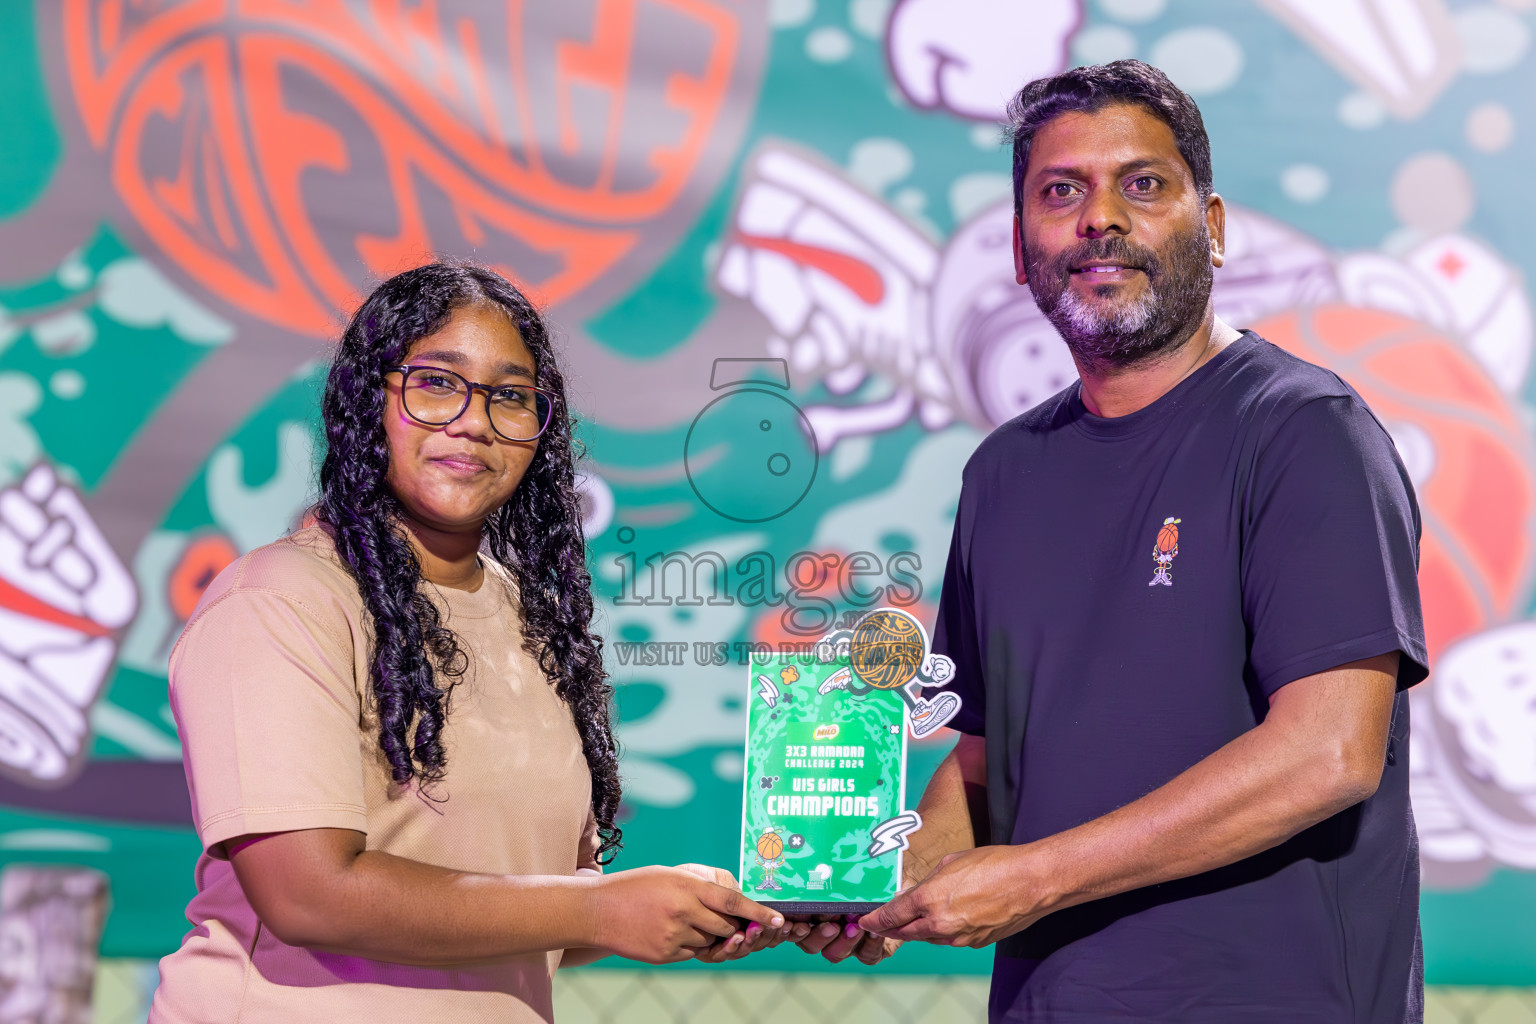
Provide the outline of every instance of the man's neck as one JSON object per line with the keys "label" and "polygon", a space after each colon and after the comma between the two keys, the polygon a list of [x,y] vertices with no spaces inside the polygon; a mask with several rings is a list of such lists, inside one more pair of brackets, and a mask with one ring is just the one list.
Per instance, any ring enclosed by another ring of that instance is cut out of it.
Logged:
{"label": "man's neck", "polygon": [[1095,415],[1112,418],[1128,415],[1152,404],[1189,376],[1218,352],[1241,336],[1240,332],[1224,323],[1208,308],[1206,315],[1197,329],[1183,343],[1131,364],[1117,366],[1086,363],[1075,358],[1081,379],[1081,398],[1088,411]]}

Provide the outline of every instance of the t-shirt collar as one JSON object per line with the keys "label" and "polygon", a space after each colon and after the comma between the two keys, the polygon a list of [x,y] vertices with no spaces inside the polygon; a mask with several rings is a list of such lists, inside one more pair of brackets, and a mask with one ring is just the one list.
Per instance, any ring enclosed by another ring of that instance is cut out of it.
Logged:
{"label": "t-shirt collar", "polygon": [[1249,330],[1243,330],[1239,338],[1220,351],[1164,395],[1136,412],[1117,417],[1102,417],[1088,411],[1081,397],[1081,381],[1074,382],[1066,409],[1071,420],[1079,429],[1093,437],[1111,440],[1129,437],[1138,434],[1152,426],[1162,423],[1219,381],[1221,369],[1259,341],[1259,337]]}

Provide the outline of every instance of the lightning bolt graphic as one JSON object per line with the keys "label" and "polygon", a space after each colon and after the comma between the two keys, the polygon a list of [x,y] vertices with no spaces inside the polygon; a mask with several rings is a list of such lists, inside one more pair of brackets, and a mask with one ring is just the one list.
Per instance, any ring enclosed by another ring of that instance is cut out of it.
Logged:
{"label": "lightning bolt graphic", "polygon": [[770,677],[764,674],[758,674],[757,679],[760,684],[759,694],[764,700],[768,707],[772,708],[776,706],[780,692],[778,687]]}
{"label": "lightning bolt graphic", "polygon": [[908,835],[921,827],[922,823],[920,816],[915,810],[908,810],[875,826],[871,833],[872,841],[868,849],[869,856],[876,857],[899,849],[904,851],[909,848]]}

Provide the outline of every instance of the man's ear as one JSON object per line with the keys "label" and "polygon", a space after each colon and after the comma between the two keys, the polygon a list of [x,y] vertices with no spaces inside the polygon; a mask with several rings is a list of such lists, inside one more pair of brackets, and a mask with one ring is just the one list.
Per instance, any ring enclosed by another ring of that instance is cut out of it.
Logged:
{"label": "man's ear", "polygon": [[1210,240],[1212,265],[1219,268],[1225,264],[1225,210],[1224,201],[1219,194],[1213,193],[1206,201],[1205,214]]}
{"label": "man's ear", "polygon": [[1016,212],[1013,222],[1012,245],[1013,257],[1016,274],[1016,280],[1019,285],[1028,285],[1024,259],[1021,221],[1020,217]]}

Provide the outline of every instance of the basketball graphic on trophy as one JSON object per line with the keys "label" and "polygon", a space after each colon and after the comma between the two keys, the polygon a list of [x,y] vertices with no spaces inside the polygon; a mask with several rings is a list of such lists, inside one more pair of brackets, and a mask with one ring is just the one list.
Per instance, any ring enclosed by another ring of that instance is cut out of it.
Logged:
{"label": "basketball graphic on trophy", "polygon": [[961,708],[961,698],[954,693],[942,692],[930,699],[923,696],[923,689],[948,685],[954,674],[954,664],[947,656],[930,653],[926,634],[920,622],[908,612],[892,608],[880,608],[868,613],[856,623],[853,629],[835,632],[823,640],[828,650],[838,650],[846,643],[852,677],[846,687],[853,694],[875,690],[896,690],[908,705],[910,730],[915,738],[922,739],[950,721]]}
{"label": "basketball graphic on trophy", "polygon": [[758,863],[764,868],[764,878],[755,888],[760,891],[779,890],[783,888],[774,878],[775,871],[783,865],[784,842],[776,826],[765,830],[757,839],[756,848]]}

